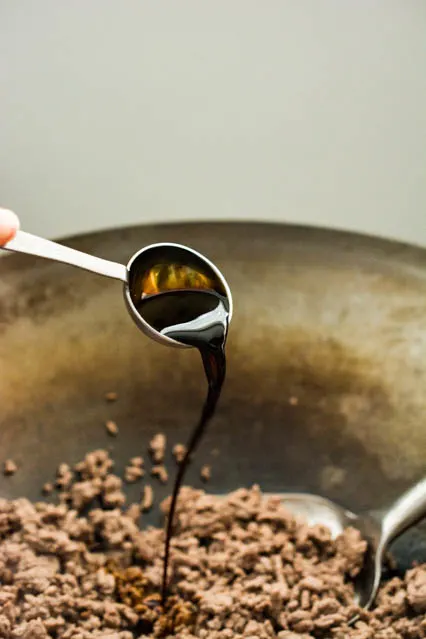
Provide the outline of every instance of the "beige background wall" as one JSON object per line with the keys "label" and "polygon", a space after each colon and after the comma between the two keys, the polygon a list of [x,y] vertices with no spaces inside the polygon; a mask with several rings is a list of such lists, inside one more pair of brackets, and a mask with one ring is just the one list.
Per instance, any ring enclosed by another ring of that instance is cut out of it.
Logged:
{"label": "beige background wall", "polygon": [[26,230],[54,236],[116,225],[166,219],[216,218],[276,219],[349,228],[426,244],[426,3],[422,0],[232,0],[161,2],[157,0],[0,0],[0,202],[20,212]]}

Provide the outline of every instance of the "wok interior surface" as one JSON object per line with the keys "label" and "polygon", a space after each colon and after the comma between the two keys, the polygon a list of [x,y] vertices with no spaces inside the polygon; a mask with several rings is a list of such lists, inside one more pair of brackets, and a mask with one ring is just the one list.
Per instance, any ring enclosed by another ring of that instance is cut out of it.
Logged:
{"label": "wok interior surface", "polygon": [[[213,466],[208,491],[221,493],[255,483],[270,492],[312,492],[332,499],[353,511],[380,510],[426,472],[426,250],[351,234],[292,226],[243,223],[144,226],[78,237],[64,242],[74,248],[123,263],[143,245],[165,241],[186,244],[206,255],[222,270],[233,292],[235,311],[228,340],[228,376],[217,413],[190,468],[186,483],[200,487],[199,471],[204,462]],[[0,477],[1,497],[41,499],[41,485],[52,480],[59,462],[74,463],[94,448],[108,448],[116,461],[116,471],[121,474],[130,456],[145,454],[150,437],[164,431],[170,444],[186,442],[200,410],[206,388],[201,362],[197,352],[168,349],[147,339],[134,326],[125,308],[120,283],[44,260],[15,255],[1,261],[0,296],[0,463],[11,457],[20,468],[14,477]],[[395,548],[402,569],[414,559],[426,562],[426,531],[422,526],[402,538]],[[120,431],[116,440],[107,436],[104,424],[109,418],[117,422]],[[171,492],[171,481],[163,488],[152,479],[157,500]],[[117,391],[120,400],[107,404],[104,397],[107,391]],[[128,486],[129,497],[138,498],[140,486]],[[170,456],[167,464],[172,478],[176,468]],[[158,511],[151,516],[146,522],[158,521]]]}

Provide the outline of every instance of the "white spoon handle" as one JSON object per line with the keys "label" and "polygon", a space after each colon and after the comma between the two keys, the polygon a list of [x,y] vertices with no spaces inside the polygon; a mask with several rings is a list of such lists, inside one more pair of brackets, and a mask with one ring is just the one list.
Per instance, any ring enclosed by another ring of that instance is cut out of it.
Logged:
{"label": "white spoon handle", "polygon": [[127,267],[117,263],[96,257],[22,231],[18,231],[15,238],[2,247],[6,250],[28,254],[67,264],[111,278],[127,283]]}

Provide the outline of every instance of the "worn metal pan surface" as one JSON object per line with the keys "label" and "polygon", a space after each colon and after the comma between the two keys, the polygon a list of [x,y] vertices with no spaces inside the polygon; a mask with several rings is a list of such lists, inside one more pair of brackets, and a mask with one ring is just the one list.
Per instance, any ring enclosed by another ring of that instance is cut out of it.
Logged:
{"label": "worn metal pan surface", "polygon": [[[65,242],[72,247],[124,263],[142,245],[162,241],[185,243],[207,255],[221,268],[233,290],[235,313],[228,341],[228,378],[217,415],[191,467],[188,482],[199,486],[199,467],[207,461],[212,464],[211,491],[221,492],[258,482],[265,491],[304,491],[322,494],[356,511],[381,508],[426,472],[426,250],[351,234],[282,225],[227,223],[146,226],[73,238]],[[111,446],[119,473],[130,457],[144,452],[151,435],[162,430],[172,443],[185,441],[198,415],[206,386],[198,353],[164,348],[139,334],[126,312],[119,284],[58,264],[17,255],[0,260],[0,462],[12,457],[20,468],[13,478],[0,478],[0,495],[10,498],[24,496],[39,500],[41,484],[51,479],[59,462],[76,462],[87,450]],[[403,562],[426,558],[425,536],[420,529],[400,541],[398,550]],[[121,431],[116,439],[109,438],[103,425],[108,418],[116,421]],[[104,393],[116,390],[120,399],[112,404],[105,403]],[[128,490],[135,498],[141,489],[134,486]],[[164,496],[171,486],[156,490]]]}

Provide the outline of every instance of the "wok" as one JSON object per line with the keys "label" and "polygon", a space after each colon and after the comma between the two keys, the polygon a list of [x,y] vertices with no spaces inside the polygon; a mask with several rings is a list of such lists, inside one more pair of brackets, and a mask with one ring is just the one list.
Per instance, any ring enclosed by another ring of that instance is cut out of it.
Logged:
{"label": "wok", "polygon": [[[93,234],[65,240],[68,246],[125,264],[131,254],[146,244],[165,241],[187,244],[213,260],[224,273],[234,294],[235,312],[228,341],[228,376],[219,409],[190,468],[186,482],[198,487],[201,464],[212,464],[212,478],[207,490],[220,493],[257,482],[266,492],[301,491],[322,494],[355,512],[380,509],[426,473],[426,250],[348,233],[291,226],[247,223],[199,224],[145,226]],[[89,449],[110,448],[120,474],[131,456],[146,453],[148,441],[155,432],[165,432],[170,443],[185,442],[198,416],[206,388],[198,353],[165,348],[145,338],[133,325],[123,303],[120,284],[66,266],[18,254],[1,260],[0,295],[0,463],[12,457],[20,468],[14,477],[0,478],[0,493],[2,497],[40,499],[42,483],[51,480],[60,462],[76,463]],[[402,570],[414,560],[426,561],[426,529],[419,527],[401,539],[395,549]],[[117,440],[109,438],[103,425],[108,418],[117,422],[120,432]],[[161,488],[154,483],[157,499],[169,493],[172,484]],[[103,395],[116,390],[120,400],[108,404]],[[131,498],[138,498],[141,488],[133,485],[127,489]],[[151,523],[159,517],[157,510],[144,520]]]}

